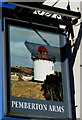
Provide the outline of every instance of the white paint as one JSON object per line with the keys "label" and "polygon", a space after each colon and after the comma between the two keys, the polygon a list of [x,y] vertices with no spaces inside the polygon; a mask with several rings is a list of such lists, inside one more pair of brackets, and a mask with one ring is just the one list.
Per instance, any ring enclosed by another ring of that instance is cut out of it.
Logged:
{"label": "white paint", "polygon": [[[74,65],[73,70],[74,74],[74,78],[75,92],[75,106],[77,106],[76,109],[76,117],[82,119],[81,114],[82,111],[80,110],[82,109],[81,106],[81,89],[80,82],[81,84],[80,70],[80,47],[77,53]],[[80,2],[79,1],[77,2],[72,2],[72,5],[71,5],[73,9],[73,10],[77,8],[78,6],[80,9]],[[78,26],[74,26],[74,28],[75,40],[78,36],[78,34],[80,25]],[[77,23],[80,23],[80,19],[79,22]]]}
{"label": "white paint", "polygon": [[34,77],[32,76],[22,76],[22,79],[25,80],[30,80]]}
{"label": "white paint", "polygon": [[76,109],[76,114],[77,118],[80,118],[80,50],[78,50],[78,51],[74,65],[73,69],[74,75],[74,79],[75,93],[75,106],[77,106]]}
{"label": "white paint", "polygon": [[45,60],[40,59],[36,59],[34,62],[34,80],[40,81],[44,81],[46,79],[46,75],[54,74],[54,65],[53,61]]}

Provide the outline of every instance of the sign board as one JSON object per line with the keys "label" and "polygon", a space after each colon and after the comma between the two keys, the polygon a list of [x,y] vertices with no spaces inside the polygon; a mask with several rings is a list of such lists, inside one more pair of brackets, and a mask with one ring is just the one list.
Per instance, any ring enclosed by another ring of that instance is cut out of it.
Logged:
{"label": "sign board", "polygon": [[64,30],[60,29],[56,29],[55,27],[51,27],[46,25],[35,23],[28,20],[27,22],[13,19],[9,19],[7,17],[5,20],[5,40],[3,44],[4,46],[4,54],[6,57],[4,61],[5,67],[4,66],[5,71],[4,76],[6,76],[5,81],[6,88],[5,93],[6,95],[7,93],[6,101],[7,107],[5,104],[5,110],[6,108],[4,115],[6,116],[10,116],[28,118],[47,118],[51,119],[60,118],[72,118],[72,111],[71,98],[70,85],[69,68],[68,59],[68,55],[66,55],[67,45],[67,39],[65,33],[64,35]]}

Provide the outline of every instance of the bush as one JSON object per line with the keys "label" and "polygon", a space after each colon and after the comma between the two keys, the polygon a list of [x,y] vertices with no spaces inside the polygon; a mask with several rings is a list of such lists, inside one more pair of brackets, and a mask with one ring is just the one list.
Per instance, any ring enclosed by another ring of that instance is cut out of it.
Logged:
{"label": "bush", "polygon": [[42,90],[44,91],[44,95],[46,99],[46,100],[59,101],[63,101],[63,94],[62,81],[62,77],[61,72],[55,72],[55,74],[51,74],[46,76],[46,80],[44,80],[44,84],[42,86]]}

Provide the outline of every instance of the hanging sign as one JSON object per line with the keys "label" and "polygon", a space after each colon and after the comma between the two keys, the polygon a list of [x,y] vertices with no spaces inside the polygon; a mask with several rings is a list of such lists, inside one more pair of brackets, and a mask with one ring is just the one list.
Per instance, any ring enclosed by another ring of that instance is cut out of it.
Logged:
{"label": "hanging sign", "polygon": [[68,57],[66,54],[67,44],[66,35],[64,34],[64,30],[60,29],[57,29],[53,27],[32,22],[27,21],[27,22],[17,20],[9,19],[6,18],[5,21],[5,43],[4,41],[6,59],[5,61],[6,65],[5,69],[7,70],[5,75],[6,75],[5,81],[7,81],[7,100],[6,98],[7,104],[7,112],[4,114],[7,116],[11,116],[27,118],[49,118],[53,119],[58,118],[72,118],[71,98],[70,91],[70,81],[69,72]]}

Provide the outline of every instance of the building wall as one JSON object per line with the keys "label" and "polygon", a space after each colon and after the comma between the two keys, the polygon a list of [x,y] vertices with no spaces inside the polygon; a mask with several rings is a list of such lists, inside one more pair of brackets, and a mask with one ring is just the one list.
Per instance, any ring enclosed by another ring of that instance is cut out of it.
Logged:
{"label": "building wall", "polygon": [[[81,69],[80,64],[82,64],[81,60],[82,61],[81,55],[82,57],[82,50],[81,52],[82,48],[82,41],[79,48],[79,49],[77,53],[76,59],[74,65],[73,69],[74,73],[74,77],[75,87],[75,106],[77,106],[76,109],[76,117],[82,119],[82,112],[81,114],[82,110],[82,102],[81,104],[82,98],[81,100],[82,96],[81,98],[81,90],[82,92],[81,88],[82,90],[81,86],[82,80],[81,82],[82,72],[82,67]],[[75,33],[75,38],[77,38],[79,30],[80,25],[76,26],[78,27],[74,27]],[[81,9],[82,3],[82,2],[78,2],[78,6],[76,7],[80,7],[80,11],[82,14],[82,7]],[[79,23],[82,21],[82,16],[81,19],[80,18]],[[77,2],[74,3],[77,4]]]}
{"label": "building wall", "polygon": [[[82,120],[82,67],[80,67],[80,117]],[[80,52],[80,65],[82,65],[82,37],[81,39]],[[80,6],[81,14],[82,14],[82,2],[81,0]],[[81,23],[82,21],[82,16],[81,17]]]}

